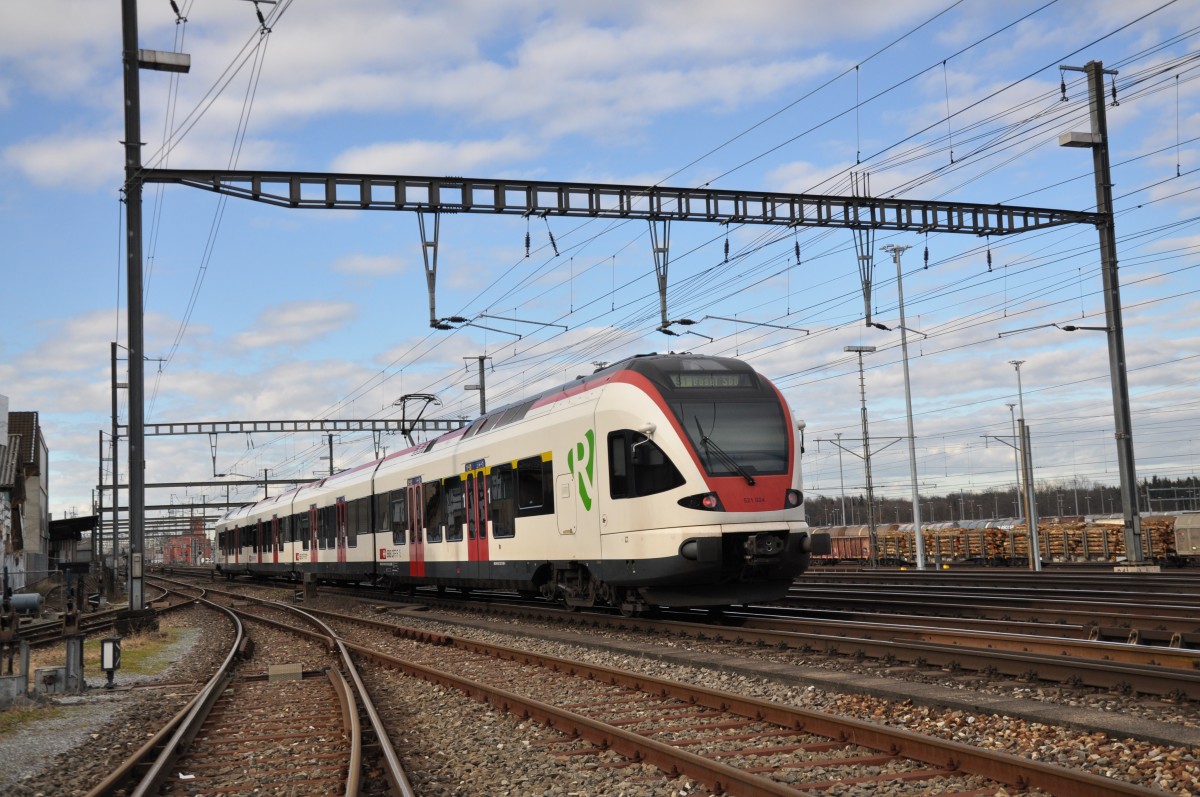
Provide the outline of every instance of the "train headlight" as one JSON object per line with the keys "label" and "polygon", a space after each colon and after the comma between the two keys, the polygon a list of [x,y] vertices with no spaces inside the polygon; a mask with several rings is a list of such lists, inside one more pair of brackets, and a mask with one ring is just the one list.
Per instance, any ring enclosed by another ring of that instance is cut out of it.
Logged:
{"label": "train headlight", "polygon": [[725,511],[719,497],[715,493],[709,492],[679,499],[678,504],[686,508],[710,511]]}
{"label": "train headlight", "polygon": [[786,491],[785,506],[788,508],[794,508],[800,506],[803,501],[803,496],[801,492],[797,490],[790,489]]}

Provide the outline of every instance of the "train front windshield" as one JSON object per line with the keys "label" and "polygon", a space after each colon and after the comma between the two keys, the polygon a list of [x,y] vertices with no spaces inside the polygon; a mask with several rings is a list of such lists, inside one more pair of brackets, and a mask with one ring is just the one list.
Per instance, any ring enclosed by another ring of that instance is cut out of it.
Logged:
{"label": "train front windshield", "polygon": [[671,408],[680,422],[706,470],[710,476],[743,475],[743,471],[751,476],[787,473],[788,467],[788,427],[783,421],[780,405],[777,401],[718,400],[671,402]]}
{"label": "train front windshield", "polygon": [[666,401],[710,476],[745,476],[785,474],[789,471],[791,438],[789,425],[774,388],[743,363],[729,359],[692,357],[658,365],[652,377],[660,388]]}

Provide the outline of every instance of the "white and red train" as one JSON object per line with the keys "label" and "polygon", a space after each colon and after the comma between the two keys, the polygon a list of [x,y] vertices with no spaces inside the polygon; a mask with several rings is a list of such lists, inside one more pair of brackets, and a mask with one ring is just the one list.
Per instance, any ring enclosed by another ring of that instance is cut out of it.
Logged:
{"label": "white and red train", "polygon": [[[489,412],[462,429],[226,514],[218,523],[218,569],[224,573],[383,582],[397,589],[429,585],[467,589],[507,589],[542,595],[575,606],[607,604],[633,614],[655,605],[718,606],[780,598],[809,562],[815,542],[805,520],[799,465],[803,423],[794,421],[782,394],[766,379],[739,360],[692,355],[637,356],[528,399]],[[822,554],[829,538],[821,535],[815,541]]]}

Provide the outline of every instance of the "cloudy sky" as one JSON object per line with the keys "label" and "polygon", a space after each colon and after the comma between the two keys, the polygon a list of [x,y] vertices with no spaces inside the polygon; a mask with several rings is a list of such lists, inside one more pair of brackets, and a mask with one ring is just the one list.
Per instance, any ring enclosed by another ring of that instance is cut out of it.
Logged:
{"label": "cloudy sky", "polygon": [[[262,33],[249,1],[176,0],[188,22],[178,22],[168,0],[138,3],[141,48],[190,52],[190,75],[142,72],[144,161],[155,166],[468,176],[850,194],[853,174],[872,195],[1090,210],[1096,201],[1088,151],[1057,147],[1059,132],[1088,129],[1083,76],[1057,68],[1097,60],[1118,71],[1108,111],[1138,476],[1190,476],[1200,449],[1200,279],[1199,114],[1200,5],[1149,0],[830,2],[544,2],[540,0],[262,4],[272,32]],[[494,329],[431,330],[417,219],[412,213],[288,210],[181,187],[148,187],[145,197],[147,422],[391,417],[401,394],[437,393],[436,416],[470,416],[479,409],[472,358],[486,354],[488,404],[493,407],[634,353],[672,350],[742,357],[777,382],[808,427],[807,490],[832,495],[839,491],[838,450],[827,441],[859,439],[858,365],[844,345],[877,345],[864,360],[872,435],[881,447],[905,432],[899,333],[868,328],[853,238],[849,231],[676,223],[671,230],[669,316],[707,319],[681,338],[661,335],[649,229],[645,223],[459,215],[443,218],[436,299],[439,316],[462,315]],[[125,342],[121,45],[118,2],[11,0],[0,5],[0,235],[4,266],[0,388],[14,410],[38,410],[51,454],[51,505],[55,515],[89,512],[98,474],[98,430],[109,428],[109,341]],[[1104,326],[1096,230],[1076,225],[1011,238],[878,233],[871,307],[875,321],[898,325],[895,267],[882,245],[905,246],[903,288],[909,340],[919,477],[926,494],[1011,485],[1013,452],[994,438],[1010,434],[1019,359],[1039,478],[1118,482],[1105,334],[1061,331],[1050,325]],[[221,436],[215,471],[307,478],[329,466],[323,437]],[[208,438],[147,438],[147,482],[202,481],[214,472]],[[895,443],[874,458],[876,480],[884,494],[907,495],[907,448]],[[373,457],[371,436],[344,435],[334,445],[338,468]],[[224,488],[175,488],[147,493],[151,505],[225,496]],[[847,490],[863,485],[861,462],[843,454]]]}

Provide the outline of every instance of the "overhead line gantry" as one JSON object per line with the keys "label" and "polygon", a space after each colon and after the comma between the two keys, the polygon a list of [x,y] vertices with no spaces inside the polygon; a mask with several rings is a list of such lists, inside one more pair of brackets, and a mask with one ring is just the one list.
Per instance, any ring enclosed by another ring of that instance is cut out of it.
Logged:
{"label": "overhead line gantry", "polygon": [[430,213],[468,213],[756,224],[972,234],[980,236],[1013,234],[1069,224],[1097,224],[1098,213],[1021,206],[856,196],[852,197],[722,189],[450,177],[405,176],[281,171],[144,169],[141,175],[142,182],[185,185],[235,197],[291,208],[412,211]]}

